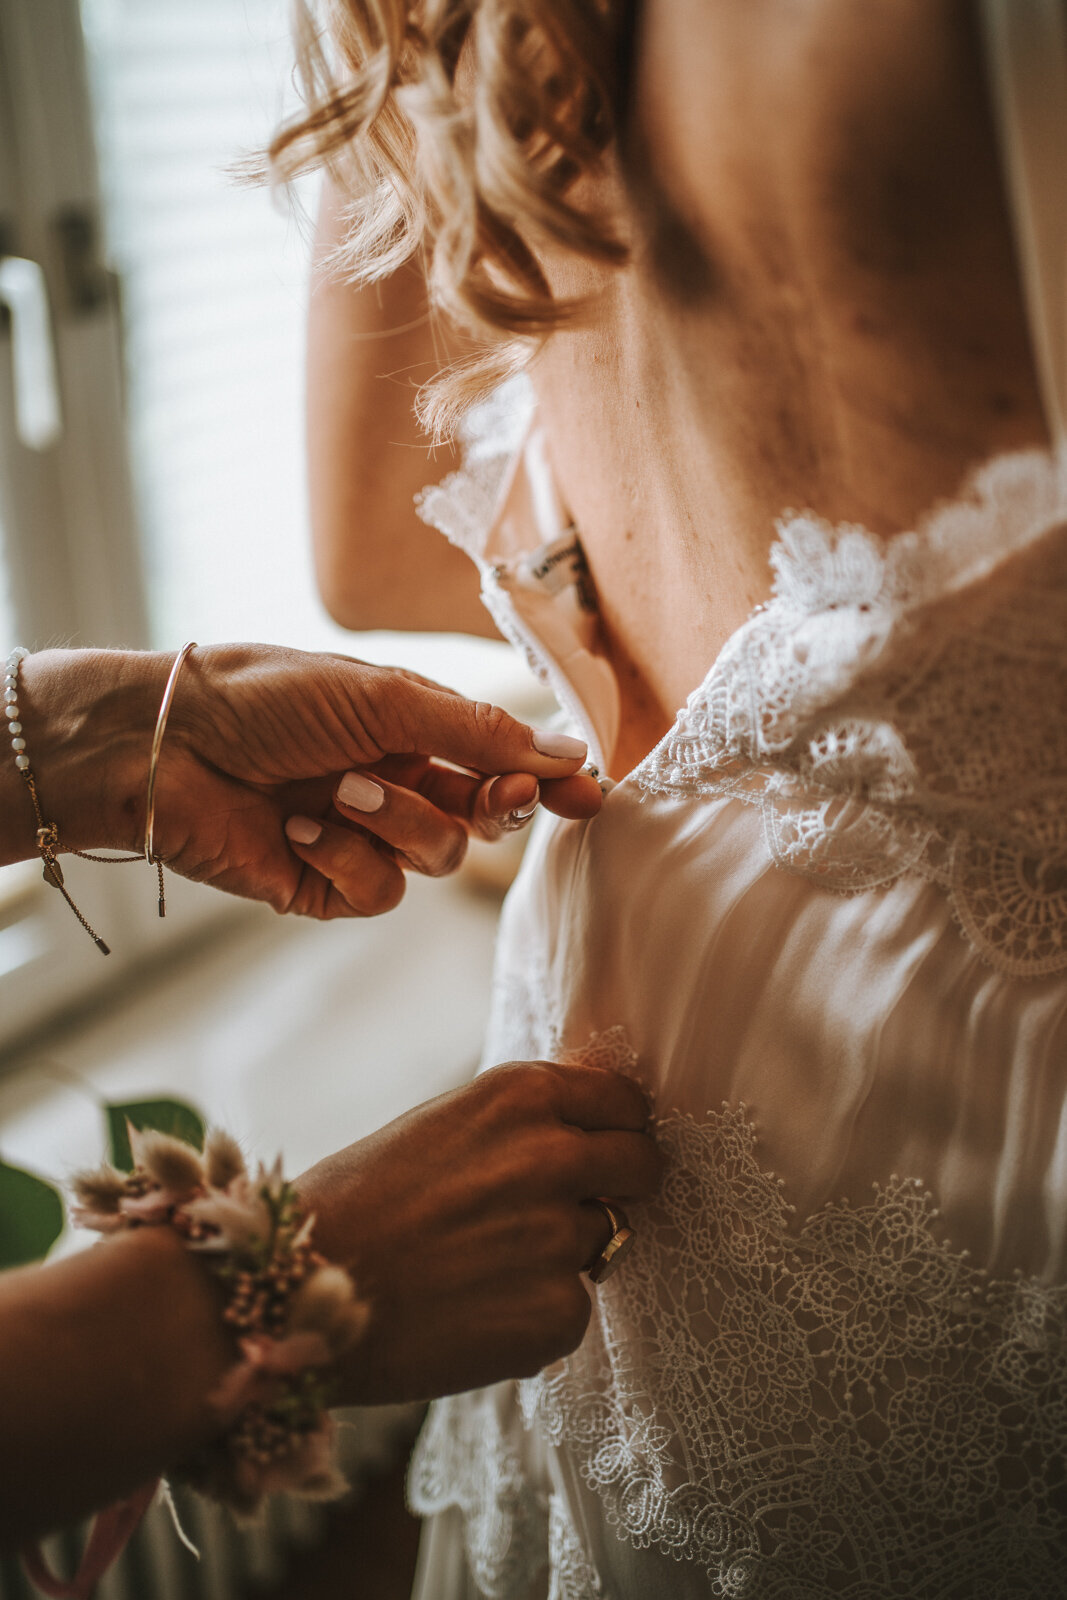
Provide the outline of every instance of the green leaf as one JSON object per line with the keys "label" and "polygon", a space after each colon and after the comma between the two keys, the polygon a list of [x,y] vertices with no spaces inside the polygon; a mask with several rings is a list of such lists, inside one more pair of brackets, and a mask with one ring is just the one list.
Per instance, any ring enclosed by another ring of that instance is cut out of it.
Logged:
{"label": "green leaf", "polygon": [[63,1230],[64,1216],[62,1199],[58,1189],[35,1175],[0,1162],[0,1269],[24,1265],[44,1258]]}
{"label": "green leaf", "polygon": [[206,1125],[200,1114],[191,1106],[177,1099],[161,1099],[105,1105],[110,1145],[110,1159],[115,1167],[128,1171],[133,1164],[126,1126],[127,1119],[138,1131],[149,1128],[171,1135],[203,1149]]}

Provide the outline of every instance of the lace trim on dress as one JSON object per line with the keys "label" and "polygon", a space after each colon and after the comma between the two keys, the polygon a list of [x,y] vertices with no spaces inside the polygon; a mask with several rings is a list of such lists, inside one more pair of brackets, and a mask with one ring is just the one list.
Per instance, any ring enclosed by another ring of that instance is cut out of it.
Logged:
{"label": "lace trim on dress", "polygon": [[[1011,976],[1037,978],[1067,969],[1067,492],[1067,457],[1032,451],[999,457],[976,473],[961,498],[936,509],[916,530],[884,540],[855,525],[834,526],[809,513],[784,519],[772,557],[775,596],[732,636],[666,737],[630,777],[650,793],[736,798],[761,810],[767,849],[777,865],[838,893],[861,893],[913,872],[943,887],[962,932],[985,961]],[[465,466],[419,497],[420,515],[468,552],[483,568],[483,598],[497,625],[588,737],[587,719],[557,661],[532,638],[485,558],[488,539],[535,404],[529,381],[520,375],[472,413],[465,428]]]}
{"label": "lace trim on dress", "polygon": [[[1062,1595],[1067,1558],[1067,1287],[1049,1287],[1032,1277],[993,1278],[938,1235],[938,1210],[920,1181],[894,1176],[864,1204],[831,1203],[798,1220],[780,1179],[760,1166],[756,1131],[743,1104],[701,1118],[673,1113],[656,1124],[669,1175],[656,1202],[632,1211],[638,1237],[624,1269],[598,1289],[587,1339],[573,1356],[518,1386],[526,1424],[570,1457],[620,1539],[704,1571],[710,1595],[775,1600],[972,1600]],[[470,1572],[486,1600],[515,1600],[547,1559],[551,1600],[599,1600],[598,1580],[564,1501],[547,1507],[529,1469],[523,1486],[490,1393],[436,1405],[413,1466],[416,1509],[431,1512],[452,1504],[464,1511]],[[594,1036],[582,1051],[562,1052],[554,1025],[546,1024],[556,1058],[615,1067],[636,1076],[636,1057],[620,1026]]]}
{"label": "lace trim on dress", "polygon": [[[705,1568],[713,1595],[782,1600],[836,1596],[870,1600],[1061,1594],[1067,1546],[1067,1489],[1063,1456],[1067,1427],[1067,1291],[1024,1276],[996,1281],[936,1235],[937,1209],[919,1181],[894,1177],[864,1205],[830,1204],[798,1221],[778,1179],[758,1164],[756,1134],[743,1106],[727,1106],[701,1121],[674,1113],[657,1124],[668,1173],[661,1196],[636,1219],[638,1239],[624,1269],[598,1290],[590,1332],[576,1355],[519,1386],[526,1418],[549,1442],[566,1448],[621,1538]],[[620,1028],[591,1041],[596,1058],[632,1070],[634,1057]]]}
{"label": "lace trim on dress", "polygon": [[582,1545],[563,1497],[554,1493],[549,1498],[549,1558],[550,1586],[547,1600],[604,1600],[604,1590]]}
{"label": "lace trim on dress", "polygon": [[485,1600],[509,1600],[526,1592],[546,1562],[549,1528],[545,1498],[531,1487],[516,1441],[508,1438],[500,1423],[492,1390],[464,1396],[462,1406],[450,1406],[445,1402],[432,1407],[414,1454],[408,1480],[408,1500],[415,1514],[429,1517],[454,1506],[462,1513],[466,1557],[473,1582]]}
{"label": "lace trim on dress", "polygon": [[1007,973],[1034,978],[1067,967],[1067,472],[1063,460],[1033,451],[996,460],[976,475],[965,498],[940,509],[915,531],[885,541],[856,526],[833,526],[807,513],[784,521],[773,556],[775,597],[734,634],[669,733],[631,776],[649,793],[736,797],[761,809],[768,848],[776,864],[838,892],[860,892],[914,871],[944,886],[962,929],[984,958]]}
{"label": "lace trim on dress", "polygon": [[458,435],[463,449],[462,466],[436,485],[427,486],[414,500],[419,516],[480,564],[508,477],[532,420],[535,402],[529,379],[521,374],[500,385],[487,400],[471,409],[464,418]]}

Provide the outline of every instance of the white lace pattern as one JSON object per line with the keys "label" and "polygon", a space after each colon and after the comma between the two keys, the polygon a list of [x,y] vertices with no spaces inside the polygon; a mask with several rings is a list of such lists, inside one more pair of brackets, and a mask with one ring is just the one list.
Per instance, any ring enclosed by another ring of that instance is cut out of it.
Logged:
{"label": "white lace pattern", "polygon": [[413,1459],[408,1484],[408,1499],[416,1514],[427,1517],[453,1506],[462,1514],[466,1558],[479,1594],[487,1600],[507,1600],[524,1593],[546,1563],[549,1531],[546,1499],[532,1487],[515,1441],[501,1428],[492,1391],[464,1396],[462,1406],[453,1407],[444,1402],[432,1408]]}
{"label": "white lace pattern", "polygon": [[[760,1168],[754,1131],[742,1105],[697,1120],[676,1114],[658,1124],[669,1173],[658,1202],[642,1209],[628,1266],[600,1289],[591,1331],[575,1356],[520,1386],[525,1416],[549,1441],[568,1449],[620,1537],[705,1568],[711,1594],[781,1600],[838,1595],[865,1600],[1063,1594],[1067,1551],[1067,1489],[1062,1465],[1067,1426],[1067,1291],[1025,1277],[996,1281],[938,1240],[933,1200],[918,1181],[894,1178],[864,1205],[829,1204],[798,1224],[780,1181]],[[598,1059],[633,1064],[620,1029],[595,1041]]]}
{"label": "white lace pattern", "polygon": [[551,1585],[547,1600],[604,1600],[604,1591],[571,1520],[565,1500],[558,1494],[551,1494],[549,1502],[549,1567]]}
{"label": "white lace pattern", "polygon": [[943,885],[965,934],[986,959],[1006,973],[1036,978],[1067,966],[1067,469],[1045,454],[1001,457],[976,476],[966,497],[936,512],[917,531],[884,541],[855,526],[832,526],[808,514],[784,521],[774,554],[775,596],[732,637],[670,732],[632,776],[637,785],[656,793],[737,797],[762,809],[767,846],[778,865],[836,891],[858,892],[914,871]]}
{"label": "white lace pattern", "polygon": [[[517,1387],[527,1425],[570,1455],[618,1538],[704,1570],[710,1595],[765,1600],[971,1600],[1064,1595],[1067,1555],[1067,1291],[1026,1276],[995,1280],[938,1238],[936,1206],[920,1181],[894,1177],[864,1204],[830,1203],[798,1222],[780,1179],[759,1165],[756,1134],[744,1106],[726,1106],[702,1119],[673,1113],[656,1125],[669,1173],[659,1198],[633,1213],[638,1237],[625,1269],[598,1289],[590,1331],[574,1356]],[[420,1511],[455,1503],[465,1511],[470,1568],[486,1600],[508,1600],[508,1574],[535,1572],[547,1553],[550,1600],[596,1600],[604,1591],[562,1502],[546,1511],[533,1481],[516,1477],[487,1395],[442,1404],[420,1443],[415,1470]],[[619,1027],[560,1057],[635,1072],[636,1059]]]}
{"label": "white lace pattern", "polygon": [[422,490],[415,500],[419,516],[477,562],[481,562],[500,497],[531,420],[534,402],[532,389],[527,378],[520,375],[502,384],[487,401],[470,409],[463,421],[459,436],[463,451],[461,467],[441,481]]}
{"label": "white lace pattern", "polygon": [[[988,963],[1013,976],[1036,978],[1067,969],[1067,553],[1067,459],[1025,451],[997,458],[976,474],[962,497],[937,509],[915,530],[884,541],[858,526],[834,526],[809,513],[784,519],[773,554],[775,597],[732,636],[668,734],[631,776],[647,792],[737,798],[761,809],[767,848],[778,865],[835,892],[856,893],[914,872],[943,886],[964,934]],[[495,511],[532,411],[532,391],[520,378],[471,416],[463,468],[421,495],[420,514],[483,565],[483,598],[499,628],[580,724],[556,664],[533,646],[483,558]]]}

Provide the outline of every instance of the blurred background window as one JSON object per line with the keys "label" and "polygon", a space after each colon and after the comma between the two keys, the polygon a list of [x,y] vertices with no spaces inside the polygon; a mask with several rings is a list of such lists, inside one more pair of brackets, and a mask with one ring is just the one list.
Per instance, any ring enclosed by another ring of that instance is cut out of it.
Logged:
{"label": "blurred background window", "polygon": [[[296,106],[285,0],[4,0],[0,8],[0,253],[39,268],[58,379],[59,425],[53,440],[27,440],[20,418],[11,318],[0,332],[0,520],[3,526],[2,641],[176,647],[185,640],[264,639],[403,663],[473,694],[526,708],[531,682],[501,644],[447,636],[349,635],[331,623],[316,596],[306,523],[302,412],[308,255],[318,182],[278,195],[239,183],[233,171]],[[0,872],[0,1044],[114,977],[126,963],[227,914],[221,899],[177,885],[167,925],[154,921],[152,896],[136,866],[112,872],[74,862],[71,881],[106,927],[115,953],[105,964],[66,912],[23,867]]]}
{"label": "blurred background window", "polygon": [[[352,636],[330,623],[316,595],[307,533],[303,444],[304,342],[309,254],[318,194],[317,176],[282,194],[243,184],[234,173],[242,158],[262,151],[274,127],[298,109],[285,0],[82,0],[109,259],[121,282],[130,445],[145,564],[152,642],[170,650],[188,638],[277,638],[303,647],[353,649]],[[390,638],[361,642],[361,653],[434,665],[439,675],[514,683],[507,652],[483,641]]]}
{"label": "blurred background window", "polygon": [[153,642],[172,649],[186,638],[283,637],[294,643],[323,643],[331,633],[315,597],[304,527],[301,378],[309,232],[318,185],[275,196],[236,182],[233,165],[261,148],[283,113],[294,109],[286,4],[276,0],[82,0],[110,259],[121,279],[132,462],[142,532]]}

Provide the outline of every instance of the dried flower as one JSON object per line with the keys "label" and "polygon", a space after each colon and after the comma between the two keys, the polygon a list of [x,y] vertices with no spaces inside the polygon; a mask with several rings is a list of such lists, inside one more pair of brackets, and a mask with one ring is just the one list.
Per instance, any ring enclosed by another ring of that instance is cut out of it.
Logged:
{"label": "dried flower", "polygon": [[223,1130],[214,1130],[209,1134],[205,1144],[204,1161],[208,1183],[214,1188],[227,1189],[235,1179],[246,1175],[246,1165],[241,1151],[235,1139]]}
{"label": "dried flower", "polygon": [[208,1403],[222,1422],[229,1423],[234,1420],[251,1405],[264,1402],[276,1385],[273,1376],[244,1359],[225,1373],[208,1397]]}
{"label": "dried flower", "polygon": [[327,1416],[320,1426],[300,1439],[291,1454],[288,1466],[288,1484],[281,1482],[278,1487],[295,1488],[304,1498],[317,1500],[336,1500],[349,1489],[350,1485],[336,1465],[334,1458],[335,1426]]}
{"label": "dried flower", "polygon": [[179,1197],[190,1194],[203,1185],[203,1171],[200,1155],[193,1147],[182,1141],[153,1129],[137,1130],[127,1121],[130,1145],[136,1167],[144,1171],[162,1187]]}
{"label": "dried flower", "polygon": [[98,1168],[76,1174],[71,1183],[73,1193],[80,1206],[88,1213],[117,1214],[120,1202],[125,1192],[125,1175],[107,1164],[103,1164]]}
{"label": "dried flower", "polygon": [[304,1219],[292,1242],[292,1249],[296,1251],[302,1247],[310,1245],[311,1239],[317,1218],[314,1213],[309,1213]]}
{"label": "dried flower", "polygon": [[79,1207],[72,1207],[70,1215],[71,1222],[76,1226],[83,1227],[104,1234],[125,1230],[129,1224],[122,1213],[107,1213]]}
{"label": "dried flower", "polygon": [[143,1195],[128,1195],[120,1202],[120,1210],[124,1218],[130,1218],[141,1224],[154,1225],[165,1223],[170,1220],[174,1206],[181,1200],[182,1196],[176,1196],[170,1191],[154,1189]]}
{"label": "dried flower", "polygon": [[74,1215],[87,1226],[106,1233],[148,1223],[173,1223],[192,1249],[216,1253],[210,1268],[229,1289],[223,1318],[238,1340],[241,1357],[209,1397],[227,1431],[219,1447],[185,1468],[188,1479],[230,1504],[240,1520],[256,1516],[269,1492],[285,1490],[313,1499],[332,1499],[344,1493],[348,1485],[333,1463],[334,1426],[326,1411],[332,1396],[331,1364],[363,1331],[368,1315],[346,1271],[324,1263],[313,1247],[314,1216],[305,1217],[296,1189],[284,1180],[280,1160],[250,1176],[235,1140],[219,1132],[208,1138],[203,1159],[194,1148],[158,1132],[128,1128],[135,1169],[126,1175],[106,1166],[75,1178],[73,1190],[82,1204]]}
{"label": "dried flower", "polygon": [[319,1332],[301,1331],[277,1340],[261,1334],[241,1340],[241,1349],[246,1361],[259,1370],[277,1376],[290,1376],[309,1367],[320,1367],[328,1365],[331,1359],[331,1352],[323,1336]]}
{"label": "dried flower", "polygon": [[232,1488],[243,1502],[244,1519],[254,1515],[261,1508],[263,1496],[278,1492],[295,1493],[306,1499],[322,1501],[339,1499],[351,1486],[333,1462],[335,1430],[331,1419],[326,1417],[316,1429],[293,1440],[291,1448],[270,1465],[262,1467],[241,1459],[235,1465]]}
{"label": "dried flower", "polygon": [[271,1237],[272,1221],[267,1203],[248,1177],[244,1176],[233,1180],[226,1192],[214,1188],[206,1195],[190,1201],[184,1208],[187,1215],[199,1222],[206,1223],[218,1230],[215,1237],[196,1242],[192,1248],[242,1251],[264,1244]]}
{"label": "dried flower", "polygon": [[279,1154],[269,1169],[261,1161],[258,1166],[257,1186],[266,1190],[270,1200],[276,1203],[282,1198],[283,1191],[286,1186],[282,1168],[282,1160]]}
{"label": "dried flower", "polygon": [[327,1265],[320,1268],[302,1285],[293,1298],[288,1327],[294,1332],[305,1329],[318,1331],[326,1338],[335,1354],[350,1347],[366,1326],[368,1311],[366,1306],[357,1300],[352,1280],[344,1270],[335,1266]]}

